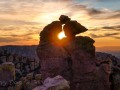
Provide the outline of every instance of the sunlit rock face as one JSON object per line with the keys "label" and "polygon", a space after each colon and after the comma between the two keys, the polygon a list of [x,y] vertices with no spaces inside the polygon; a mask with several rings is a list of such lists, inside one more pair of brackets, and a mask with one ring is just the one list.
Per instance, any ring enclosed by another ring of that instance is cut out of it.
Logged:
{"label": "sunlit rock face", "polygon": [[[109,90],[110,83],[109,82],[109,76],[110,74],[103,73],[106,67],[106,65],[104,69],[104,65],[102,66],[96,67],[95,49],[94,42],[95,42],[92,38],[85,36],[76,36],[76,35],[81,33],[87,31],[87,28],[86,28],[76,21],[73,21],[67,16],[62,15],[59,19],[61,21],[55,21],[50,24],[46,26],[40,34],[40,43],[37,49],[37,53],[41,63],[41,72],[43,80],[44,80],[48,77],[54,77],[58,75],[60,75],[70,82],[70,86],[71,90]],[[62,31],[62,26],[63,24],[63,28],[66,37],[64,39],[60,40],[57,38],[58,34]],[[106,78],[104,80],[100,81],[102,78]],[[100,74],[104,77],[100,77],[99,75]]]}

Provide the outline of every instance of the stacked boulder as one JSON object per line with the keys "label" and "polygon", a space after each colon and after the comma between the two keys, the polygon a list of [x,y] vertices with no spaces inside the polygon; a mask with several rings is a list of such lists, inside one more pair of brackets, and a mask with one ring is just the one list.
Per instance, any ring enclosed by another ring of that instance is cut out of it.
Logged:
{"label": "stacked boulder", "polygon": [[[96,66],[95,51],[95,46],[93,45],[95,41],[91,38],[86,36],[76,36],[76,35],[84,32],[88,30],[87,29],[79,23],[76,21],[71,20],[68,16],[62,15],[61,15],[59,19],[61,21],[55,21],[48,25],[41,31],[40,36],[40,41],[39,45],[37,49],[37,53],[39,58],[41,62],[41,73],[44,81],[47,77],[48,77],[52,78],[58,75],[60,75],[68,81],[70,82],[70,86],[71,90],[110,90],[110,84],[108,80],[109,74],[105,74],[106,78],[103,82],[103,80],[101,81],[102,78],[101,77],[99,74],[100,70],[102,70],[101,68],[97,68]],[[65,33],[66,37],[61,40],[60,41],[57,37],[58,35],[62,30],[62,26],[63,24],[63,29]],[[106,84],[100,84],[104,82]],[[59,90],[61,89],[57,89],[55,90]]]}

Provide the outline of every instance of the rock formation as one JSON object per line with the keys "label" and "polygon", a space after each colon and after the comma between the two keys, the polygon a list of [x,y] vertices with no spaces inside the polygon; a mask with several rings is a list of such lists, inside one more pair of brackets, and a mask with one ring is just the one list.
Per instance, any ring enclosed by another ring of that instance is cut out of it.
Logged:
{"label": "rock formation", "polygon": [[[41,72],[43,79],[46,79],[48,77],[52,78],[58,75],[60,75],[70,82],[70,86],[71,90],[110,90],[109,87],[110,87],[109,78],[109,72],[108,74],[104,73],[103,77],[100,76],[99,75],[99,74],[103,74],[102,72],[106,67],[105,65],[97,67],[96,66],[97,60],[96,62],[95,55],[95,46],[93,45],[95,41],[91,38],[86,36],[76,36],[76,35],[86,31],[89,30],[76,21],[71,20],[68,16],[63,15],[58,19],[61,21],[55,21],[48,25],[41,31],[40,36],[40,41],[39,45],[37,49],[37,53],[39,58],[41,62]],[[63,27],[64,33],[65,31],[66,38],[65,38],[60,41],[57,37],[58,33],[60,33],[62,30],[62,24],[64,25]],[[102,78],[105,80],[100,81]]]}
{"label": "rock formation", "polygon": [[40,43],[45,42],[49,42],[47,41],[52,42],[54,42],[58,40],[57,36],[62,30],[62,25],[59,21],[55,21],[53,22],[50,24],[49,24],[46,26],[45,27],[41,32],[40,35]]}
{"label": "rock formation", "polygon": [[95,48],[93,44],[95,41],[89,37],[76,36],[77,34],[87,31],[87,29],[76,21],[66,21],[66,22],[63,28],[66,36],[67,36],[66,41],[65,39],[63,40],[67,43],[64,46],[65,49],[68,53],[69,51],[69,54],[72,60],[72,67],[73,77],[72,79],[73,89],[77,90],[81,89],[82,90],[86,87],[86,89],[84,90],[90,89],[88,90],[93,90],[97,88],[93,86],[90,85],[93,84],[94,84],[96,79],[95,74],[96,76],[95,72],[96,66],[95,61],[96,63],[95,58]]}
{"label": "rock formation", "polygon": [[59,42],[57,37],[58,35],[62,30],[62,25],[59,21],[55,21],[45,27],[43,30],[40,34],[40,40],[41,40],[39,45],[37,49],[37,53],[41,63],[41,71],[40,71],[42,74],[42,78],[45,79],[48,77],[55,77],[56,75],[60,75],[64,77],[66,78],[64,79],[70,80],[71,76],[71,72],[69,68],[70,68],[67,59],[68,61],[68,55],[66,51],[64,50],[65,49],[59,46]]}

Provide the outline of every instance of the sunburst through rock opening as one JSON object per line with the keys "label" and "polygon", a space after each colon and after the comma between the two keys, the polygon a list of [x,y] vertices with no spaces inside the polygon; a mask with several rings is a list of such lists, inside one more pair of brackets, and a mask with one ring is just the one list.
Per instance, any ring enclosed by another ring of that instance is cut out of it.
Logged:
{"label": "sunburst through rock opening", "polygon": [[63,39],[65,36],[66,38],[63,28],[64,25],[62,25],[62,31],[58,34],[58,38],[61,39]]}
{"label": "sunburst through rock opening", "polygon": [[58,34],[58,38],[61,39],[65,37],[66,37],[64,31],[63,31]]}

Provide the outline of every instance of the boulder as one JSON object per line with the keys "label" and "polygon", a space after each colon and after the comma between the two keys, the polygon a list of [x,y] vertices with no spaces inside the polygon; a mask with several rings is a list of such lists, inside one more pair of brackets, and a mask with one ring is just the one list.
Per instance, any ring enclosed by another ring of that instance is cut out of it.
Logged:
{"label": "boulder", "polygon": [[64,15],[61,15],[59,19],[62,24],[66,24],[65,23],[70,21],[71,20],[68,16]]}
{"label": "boulder", "polygon": [[57,39],[58,35],[62,30],[62,25],[59,21],[55,21],[53,22],[50,24],[49,24],[46,26],[44,28],[41,32],[40,35],[40,43],[43,42],[49,42],[47,41],[51,42],[55,42],[59,39],[58,38]]}
{"label": "boulder", "polygon": [[62,77],[63,76],[58,75],[58,76],[51,78],[49,77],[45,79],[42,86],[39,86],[33,89],[34,90],[70,90],[69,82]]}
{"label": "boulder", "polygon": [[86,28],[76,21],[72,21],[74,20],[66,22],[63,28],[66,36],[68,37],[66,38],[71,38],[71,37],[76,35],[80,33],[82,33],[88,30],[87,28]]}

